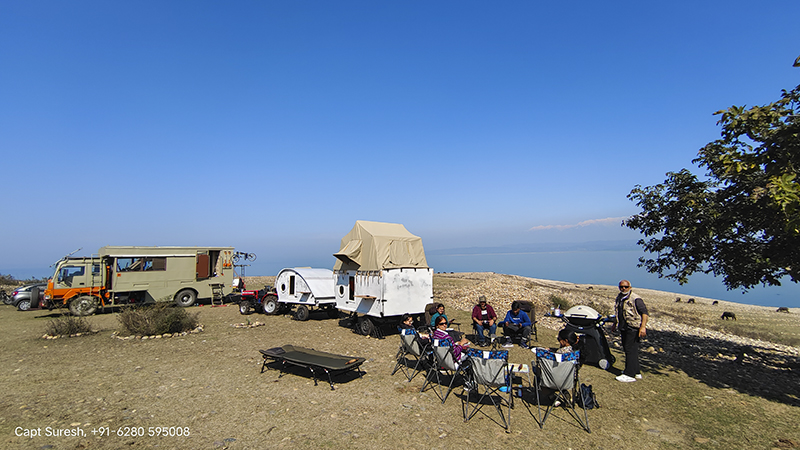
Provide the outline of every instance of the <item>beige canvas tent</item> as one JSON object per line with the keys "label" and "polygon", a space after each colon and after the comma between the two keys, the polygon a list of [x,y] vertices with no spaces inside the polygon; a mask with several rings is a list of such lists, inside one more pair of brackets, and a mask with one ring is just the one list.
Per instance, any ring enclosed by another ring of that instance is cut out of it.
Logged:
{"label": "beige canvas tent", "polygon": [[357,221],[354,227],[341,241],[340,251],[334,254],[337,259],[334,268],[335,292],[337,309],[350,312],[358,319],[357,328],[362,334],[371,334],[377,325],[394,322],[403,314],[422,314],[426,305],[433,300],[432,281],[433,270],[427,265],[421,238],[412,234],[401,224],[364,221]]}
{"label": "beige canvas tent", "polygon": [[365,221],[357,221],[353,228],[341,241],[340,251],[334,254],[337,259],[333,270],[377,271],[382,269],[403,268],[428,268],[421,238],[412,234],[401,224]]}

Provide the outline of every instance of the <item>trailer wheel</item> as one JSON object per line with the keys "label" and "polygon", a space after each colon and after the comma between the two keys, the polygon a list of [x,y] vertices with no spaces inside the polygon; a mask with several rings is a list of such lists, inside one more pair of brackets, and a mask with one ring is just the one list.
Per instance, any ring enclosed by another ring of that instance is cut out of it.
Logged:
{"label": "trailer wheel", "polygon": [[269,295],[264,298],[262,305],[262,309],[265,314],[269,315],[273,315],[277,314],[280,308],[277,297],[273,295]]}
{"label": "trailer wheel", "polygon": [[308,307],[304,305],[299,305],[295,313],[295,319],[301,321],[305,321],[309,319],[310,313]]}
{"label": "trailer wheel", "polygon": [[241,315],[247,315],[251,313],[251,309],[250,304],[248,301],[242,301],[239,305],[239,310]]}
{"label": "trailer wheel", "polygon": [[368,317],[362,317],[358,319],[357,326],[357,331],[361,334],[367,336],[371,335],[374,332],[375,326],[371,319]]}
{"label": "trailer wheel", "polygon": [[186,289],[179,291],[175,298],[175,301],[178,306],[185,307],[193,306],[196,302],[197,297],[195,292],[189,289]]}
{"label": "trailer wheel", "polygon": [[94,297],[84,295],[73,299],[69,304],[69,309],[72,315],[79,316],[88,316],[93,314],[96,312],[98,305],[98,300]]}
{"label": "trailer wheel", "polygon": [[27,311],[31,308],[31,303],[30,299],[22,299],[17,305],[18,310],[23,311]]}

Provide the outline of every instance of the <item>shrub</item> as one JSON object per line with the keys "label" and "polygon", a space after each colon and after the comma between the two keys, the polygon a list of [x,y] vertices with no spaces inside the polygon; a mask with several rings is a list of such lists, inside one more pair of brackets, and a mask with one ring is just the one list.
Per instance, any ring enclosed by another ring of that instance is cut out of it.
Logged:
{"label": "shrub", "polygon": [[86,318],[78,316],[65,315],[58,318],[50,320],[47,324],[45,329],[46,333],[51,336],[66,335],[70,335],[80,333],[85,333],[90,332],[92,328],[90,323]]}
{"label": "shrub", "polygon": [[554,294],[552,295],[551,295],[549,299],[553,306],[559,308],[563,311],[567,310],[571,306],[569,302],[569,301],[564,298]]}
{"label": "shrub", "polygon": [[155,335],[188,331],[196,328],[198,324],[197,313],[193,314],[188,313],[184,308],[166,303],[158,303],[154,305],[139,307],[134,307],[124,310],[119,314],[118,319],[124,329],[129,333],[133,335]]}

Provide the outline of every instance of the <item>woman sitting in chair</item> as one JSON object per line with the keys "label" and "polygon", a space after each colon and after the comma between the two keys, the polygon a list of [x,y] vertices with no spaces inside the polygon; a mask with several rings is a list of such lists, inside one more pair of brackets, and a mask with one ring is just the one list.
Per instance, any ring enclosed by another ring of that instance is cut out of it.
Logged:
{"label": "woman sitting in chair", "polygon": [[457,343],[447,331],[447,319],[443,316],[436,317],[435,325],[435,329],[432,335],[432,338],[437,340],[449,342],[453,349],[453,355],[456,361],[460,361],[466,357],[466,349],[469,345],[469,341],[463,336]]}

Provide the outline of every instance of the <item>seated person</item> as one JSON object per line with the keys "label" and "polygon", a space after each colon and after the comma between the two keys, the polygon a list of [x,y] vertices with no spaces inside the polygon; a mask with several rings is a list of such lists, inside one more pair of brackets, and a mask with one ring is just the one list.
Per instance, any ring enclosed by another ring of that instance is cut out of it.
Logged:
{"label": "seated person", "polygon": [[513,301],[511,308],[507,313],[503,321],[499,324],[503,326],[503,331],[508,340],[505,346],[513,346],[511,341],[513,336],[520,336],[520,347],[527,349],[530,336],[532,323],[527,313],[521,311],[519,302]]}
{"label": "seated person", "polygon": [[[560,347],[554,352],[560,354],[571,353],[571,352],[580,350],[580,344],[578,335],[573,331],[572,331],[565,328],[559,331],[557,338]],[[561,402],[556,398],[556,394],[554,392],[549,396],[554,407],[560,406]]]}
{"label": "seated person", "polygon": [[485,295],[480,295],[478,304],[473,308],[472,315],[472,319],[476,328],[479,345],[484,346],[488,343],[487,342],[484,332],[485,328],[489,330],[489,335],[492,340],[495,338],[497,323],[496,325],[497,316],[493,308],[488,304]]}
{"label": "seated person", "polygon": [[579,339],[578,335],[573,331],[572,331],[565,328],[560,330],[557,337],[560,346],[561,347],[554,352],[559,354],[569,353],[580,350]]}
{"label": "seated person", "polygon": [[406,329],[416,329],[413,325],[414,319],[412,318],[414,317],[409,314],[404,314],[401,319],[401,323],[400,323],[399,327],[401,330]]}
{"label": "seated person", "polygon": [[432,339],[437,339],[441,341],[448,341],[453,348],[453,354],[455,361],[460,362],[466,357],[466,349],[469,345],[469,341],[463,336],[457,343],[447,331],[447,321],[444,315],[436,318],[435,329],[432,335]]}
{"label": "seated person", "polygon": [[[414,326],[414,318],[409,314],[404,314],[401,319],[401,323],[398,327],[402,334],[404,330],[413,330],[413,334],[417,334],[421,340],[426,341],[429,339],[430,335],[426,333],[419,333]],[[405,334],[411,334],[410,332]]]}
{"label": "seated person", "polygon": [[443,304],[439,303],[436,307],[436,313],[432,314],[430,326],[435,328],[436,324],[436,321],[438,317],[444,317],[447,324],[449,325],[449,320],[448,320],[446,315],[445,314],[445,308]]}

